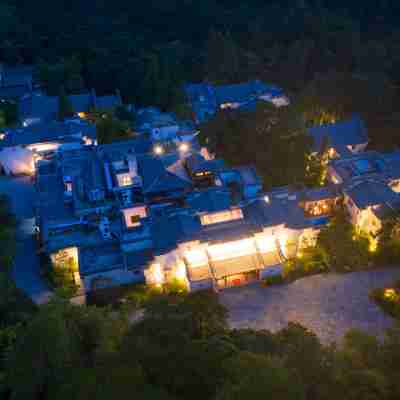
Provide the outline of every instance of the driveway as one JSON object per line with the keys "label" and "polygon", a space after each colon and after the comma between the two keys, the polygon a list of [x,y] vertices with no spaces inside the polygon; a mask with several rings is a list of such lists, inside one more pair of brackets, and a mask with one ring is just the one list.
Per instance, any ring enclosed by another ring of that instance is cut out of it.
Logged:
{"label": "driveway", "polygon": [[366,271],[347,274],[332,274],[320,275],[304,278],[287,285],[268,287],[263,287],[258,283],[243,287],[231,288],[220,292],[221,302],[229,309],[231,328],[241,328],[266,329],[274,332],[284,327],[291,321],[299,323],[315,332],[323,343],[338,342],[349,329],[358,328],[372,334],[380,335],[395,322],[383,313],[368,297],[369,290],[392,284],[394,280],[400,279],[400,268],[374,271]]}
{"label": "driveway", "polygon": [[33,235],[34,221],[34,210],[36,199],[36,194],[33,184],[28,177],[11,178],[2,176],[0,179],[0,193],[6,194],[10,197],[13,211],[17,218],[18,225],[17,232],[17,252],[14,264],[13,273],[13,277],[16,283],[17,287],[25,291],[36,303],[44,303],[52,293],[39,275],[39,260],[36,251],[36,242]]}

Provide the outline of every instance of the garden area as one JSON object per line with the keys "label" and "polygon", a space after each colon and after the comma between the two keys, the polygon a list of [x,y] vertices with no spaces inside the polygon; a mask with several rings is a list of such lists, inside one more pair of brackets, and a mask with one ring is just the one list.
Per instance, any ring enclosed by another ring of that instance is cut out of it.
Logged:
{"label": "garden area", "polygon": [[315,245],[301,248],[297,253],[296,257],[289,259],[284,263],[281,274],[268,277],[262,282],[267,286],[278,284],[288,283],[303,277],[329,272],[342,273],[396,266],[400,260],[400,221],[397,215],[388,215],[384,221],[381,229],[374,238],[357,231],[349,221],[346,211],[343,206],[339,205],[334,212],[328,224],[320,229]]}

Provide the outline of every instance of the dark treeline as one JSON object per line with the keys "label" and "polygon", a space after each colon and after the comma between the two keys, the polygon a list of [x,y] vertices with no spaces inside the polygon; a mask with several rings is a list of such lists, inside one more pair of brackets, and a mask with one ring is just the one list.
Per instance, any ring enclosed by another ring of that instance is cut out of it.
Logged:
{"label": "dark treeline", "polygon": [[[66,63],[75,77],[78,71],[87,87],[95,87],[101,93],[119,88],[126,99],[139,104],[157,104],[164,107],[172,107],[183,100],[178,89],[183,81],[207,79],[215,82],[236,81],[257,77],[280,85],[290,91],[299,90],[319,73],[335,70],[354,73],[371,73],[383,75],[394,82],[400,81],[400,31],[397,27],[396,15],[400,15],[400,5],[395,1],[368,1],[358,2],[318,0],[233,2],[212,0],[197,1],[187,0],[153,0],[139,3],[125,0],[85,2],[78,0],[65,1],[43,0],[39,4],[25,0],[4,0],[0,6],[0,57],[3,61],[54,65]],[[50,77],[48,71],[45,79],[54,80],[54,75],[69,75],[53,69]],[[79,89],[81,85],[77,79],[71,89]]]}
{"label": "dark treeline", "polygon": [[[400,328],[388,331],[383,341],[364,333],[352,331],[347,334],[341,347],[324,346],[313,333],[296,324],[290,324],[279,332],[244,330],[231,330],[227,328],[226,311],[218,302],[215,294],[205,292],[187,295],[153,297],[146,305],[143,319],[132,324],[121,314],[93,307],[74,306],[65,301],[55,300],[35,311],[30,311],[32,318],[2,328],[0,339],[0,398],[13,400],[80,399],[103,399],[133,397],[137,399],[157,399],[228,400],[272,398],[278,400],[397,400],[400,395],[398,364],[400,357]],[[10,307],[3,310],[3,315],[10,313]]]}

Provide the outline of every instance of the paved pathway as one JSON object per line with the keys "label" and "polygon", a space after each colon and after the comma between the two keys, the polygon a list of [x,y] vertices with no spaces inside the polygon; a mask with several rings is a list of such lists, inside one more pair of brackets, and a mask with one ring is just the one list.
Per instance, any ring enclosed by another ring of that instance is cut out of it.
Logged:
{"label": "paved pathway", "polygon": [[334,341],[339,342],[347,330],[351,328],[358,328],[370,333],[381,335],[384,330],[393,324],[393,320],[387,316],[373,303],[368,299],[368,293],[372,288],[383,287],[400,278],[400,268],[374,271],[366,271],[347,274],[334,274],[320,275],[304,278],[287,285],[265,288],[258,283],[247,286],[228,289],[220,292],[221,302],[230,310],[230,323],[233,328],[242,328],[246,327],[276,331],[286,326],[289,321],[295,321],[313,330],[325,344]]}
{"label": "paved pathway", "polygon": [[35,191],[30,178],[26,177],[11,178],[9,177],[0,177],[0,193],[5,193],[10,197],[13,210],[17,218],[18,223],[17,234],[17,251],[13,271],[13,276],[16,282],[17,287],[23,290],[37,303],[44,303],[52,293],[39,275],[39,260],[36,251],[36,243],[33,234],[35,197]]}

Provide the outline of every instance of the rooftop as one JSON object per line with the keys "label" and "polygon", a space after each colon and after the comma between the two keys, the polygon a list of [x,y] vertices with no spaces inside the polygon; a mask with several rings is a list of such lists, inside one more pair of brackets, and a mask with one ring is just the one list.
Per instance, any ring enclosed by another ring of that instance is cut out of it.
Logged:
{"label": "rooftop", "polygon": [[351,153],[347,146],[352,146],[368,143],[368,137],[366,125],[360,116],[356,115],[348,120],[319,126],[315,126],[309,129],[310,134],[314,140],[314,150],[320,152],[324,137],[328,137],[330,146],[334,148],[342,156],[347,155]]}
{"label": "rooftop", "polygon": [[16,146],[18,145],[22,146],[55,141],[79,141],[86,137],[93,139],[96,139],[96,129],[95,125],[80,120],[78,121],[73,121],[63,122],[53,121],[46,123],[42,123],[20,128],[6,130],[6,136],[0,143],[0,147]]}

